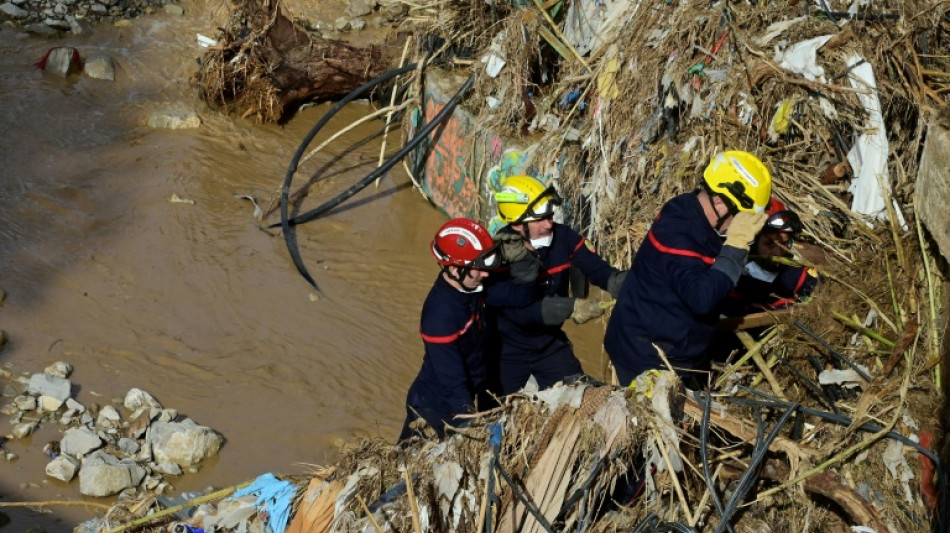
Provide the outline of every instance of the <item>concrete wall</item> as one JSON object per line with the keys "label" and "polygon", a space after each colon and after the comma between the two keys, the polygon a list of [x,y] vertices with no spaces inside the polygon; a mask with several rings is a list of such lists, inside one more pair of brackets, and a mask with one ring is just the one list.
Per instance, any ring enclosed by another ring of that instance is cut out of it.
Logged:
{"label": "concrete wall", "polygon": [[918,207],[918,216],[937,244],[941,253],[946,259],[950,259],[950,131],[947,121],[936,117],[930,123],[917,177],[916,192]]}
{"label": "concrete wall", "polygon": [[[417,151],[414,158],[425,157],[424,161],[415,163],[421,169],[418,176],[424,191],[433,203],[452,217],[468,217],[483,223],[493,234],[504,224],[496,216],[493,194],[509,175],[530,174],[546,182],[547,176],[539,176],[535,170],[529,167],[529,153],[520,142],[513,142],[478,124],[476,118],[460,104],[443,126],[434,130],[426,151]],[[428,69],[426,75],[424,100],[425,122],[430,122],[456,93],[467,78],[451,72]],[[414,129],[422,126],[417,120]]]}
{"label": "concrete wall", "polygon": [[[472,165],[483,156],[475,152],[480,143],[474,117],[459,105],[442,127],[436,128],[430,135],[434,141],[429,145],[421,178],[424,190],[434,204],[445,211],[451,217],[465,217],[481,220],[482,191]],[[452,74],[436,73],[426,75],[424,103],[425,123],[429,123],[445,106],[465,81],[465,77]]]}

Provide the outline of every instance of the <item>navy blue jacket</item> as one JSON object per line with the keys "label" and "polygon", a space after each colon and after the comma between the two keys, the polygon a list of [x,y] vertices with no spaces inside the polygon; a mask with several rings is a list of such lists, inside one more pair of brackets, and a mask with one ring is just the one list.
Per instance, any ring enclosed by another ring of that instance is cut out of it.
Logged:
{"label": "navy blue jacket", "polygon": [[783,265],[778,270],[774,279],[770,282],[745,273],[740,278],[735,289],[724,300],[720,310],[721,314],[728,316],[736,316],[768,310],[780,309],[809,296],[819,282],[819,277],[807,267]]}
{"label": "navy blue jacket", "polygon": [[[704,364],[704,353],[710,343],[718,317],[718,306],[734,287],[736,281],[721,269],[714,266],[723,249],[723,240],[708,222],[697,196],[695,192],[680,195],[670,200],[662,209],[636,254],[632,267],[623,284],[606,330],[604,346],[621,379],[621,385],[626,386],[632,378],[649,369],[664,369],[664,364],[652,344],[659,346],[675,368],[690,369]],[[732,253],[722,255],[731,261],[744,263],[747,253],[738,249],[726,246]],[[739,266],[732,265],[737,279]]]}
{"label": "navy blue jacket", "polygon": [[408,392],[407,405],[422,414],[436,412],[441,420],[430,420],[426,417],[428,423],[442,433],[444,422],[450,422],[453,415],[470,413],[474,407],[474,397],[484,388],[486,376],[483,348],[485,332],[484,323],[484,301],[482,293],[464,293],[451,286],[440,273],[424,303],[421,316],[420,332],[424,343],[425,353],[420,371]]}
{"label": "navy blue jacket", "polygon": [[[518,285],[502,278],[486,287],[486,301],[497,313],[497,327],[501,342],[501,355],[513,353],[539,353],[550,347],[555,340],[566,341],[567,337],[559,325],[548,326],[543,323],[541,311],[541,300],[547,296],[569,296],[569,268],[573,266],[582,271],[593,284],[606,290],[609,277],[617,271],[588,247],[586,239],[566,225],[555,223],[553,229],[552,244],[535,252],[541,263],[539,274],[531,296],[526,302],[523,296],[525,291],[514,288]],[[505,232],[514,232],[509,227]]]}

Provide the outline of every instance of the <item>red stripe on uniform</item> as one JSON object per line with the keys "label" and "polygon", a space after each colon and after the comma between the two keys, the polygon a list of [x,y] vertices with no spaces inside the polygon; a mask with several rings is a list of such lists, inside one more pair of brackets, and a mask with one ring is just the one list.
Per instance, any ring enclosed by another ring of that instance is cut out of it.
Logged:
{"label": "red stripe on uniform", "polygon": [[666,247],[659,242],[651,231],[647,234],[650,241],[660,252],[675,255],[698,258],[710,265],[714,263],[715,259],[711,257],[706,256],[694,251],[674,248]]}
{"label": "red stripe on uniform", "polygon": [[799,291],[803,286],[808,274],[807,268],[803,268],[801,275],[793,291],[793,292],[797,297]]}
{"label": "red stripe on uniform", "polygon": [[461,330],[453,334],[444,336],[432,336],[424,334],[420,330],[420,335],[424,341],[437,344],[445,344],[453,342],[466,333],[475,321],[475,315],[473,315]]}

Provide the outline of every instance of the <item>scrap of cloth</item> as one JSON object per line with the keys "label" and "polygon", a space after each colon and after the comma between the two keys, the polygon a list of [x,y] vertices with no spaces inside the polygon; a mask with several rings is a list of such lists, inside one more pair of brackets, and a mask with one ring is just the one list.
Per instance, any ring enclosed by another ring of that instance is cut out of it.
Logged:
{"label": "scrap of cloth", "polygon": [[273,474],[267,473],[256,478],[252,484],[235,492],[231,498],[236,498],[248,495],[257,495],[255,505],[259,511],[266,510],[268,517],[268,527],[271,533],[283,533],[289,521],[293,499],[297,491],[297,487],[290,482],[277,479]]}

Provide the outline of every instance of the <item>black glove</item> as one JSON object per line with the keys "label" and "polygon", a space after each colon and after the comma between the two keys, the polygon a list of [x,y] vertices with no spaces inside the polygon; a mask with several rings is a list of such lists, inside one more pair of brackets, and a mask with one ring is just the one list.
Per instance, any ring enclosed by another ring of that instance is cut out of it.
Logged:
{"label": "black glove", "polygon": [[607,284],[607,291],[615,300],[618,296],[628,272],[628,270],[616,272],[610,275]]}
{"label": "black glove", "polygon": [[497,235],[495,240],[500,243],[500,250],[503,261],[510,264],[517,262],[524,259],[531,254],[525,245],[524,239],[520,234],[514,233],[502,233]]}
{"label": "black glove", "polygon": [[571,317],[574,311],[575,298],[567,297],[550,296],[544,298],[541,303],[541,310],[542,320],[545,325],[552,326],[559,326],[566,320]]}
{"label": "black glove", "polygon": [[525,258],[510,264],[510,273],[512,280],[516,283],[532,283],[536,281],[541,266],[540,259],[533,254],[529,252]]}

